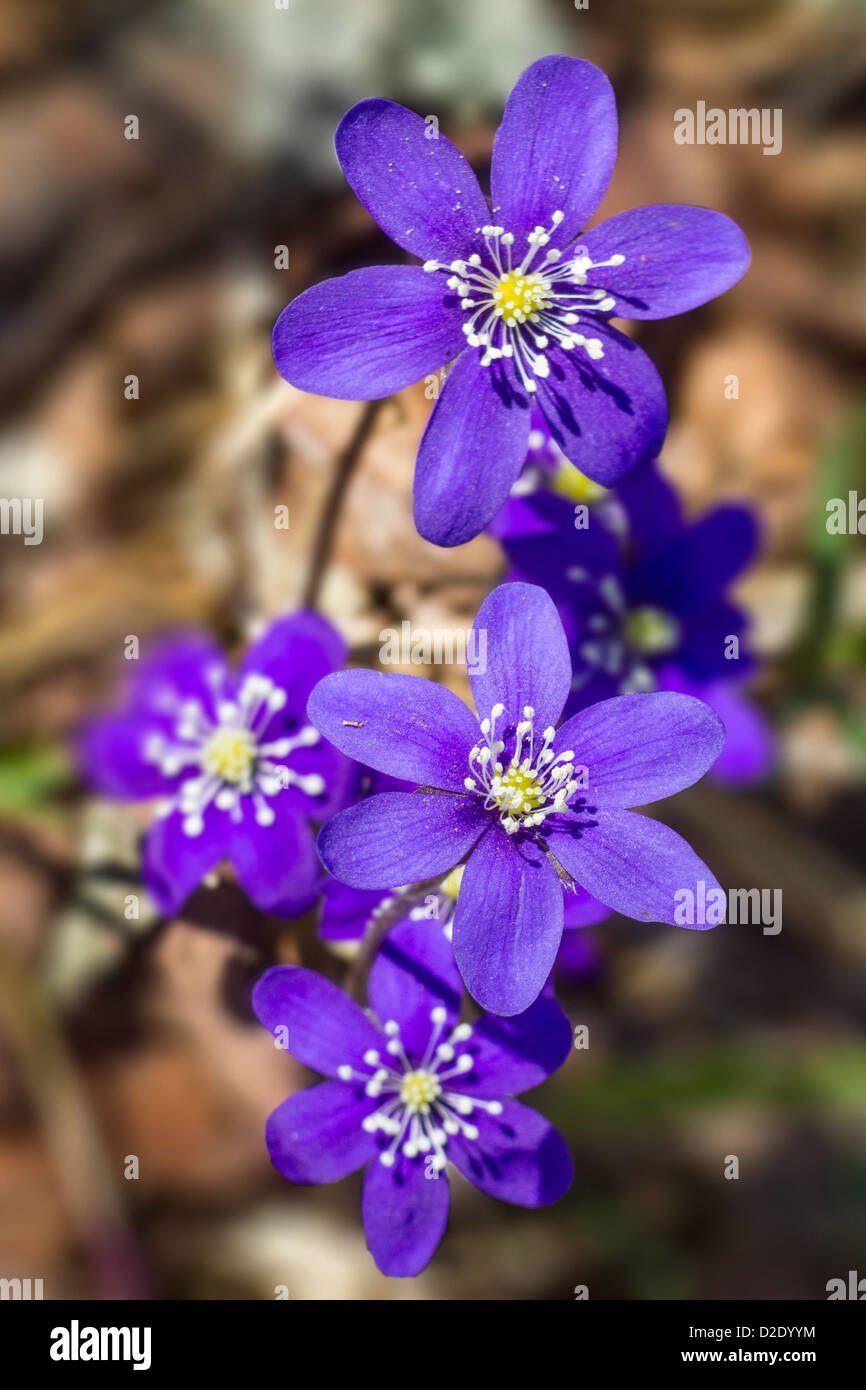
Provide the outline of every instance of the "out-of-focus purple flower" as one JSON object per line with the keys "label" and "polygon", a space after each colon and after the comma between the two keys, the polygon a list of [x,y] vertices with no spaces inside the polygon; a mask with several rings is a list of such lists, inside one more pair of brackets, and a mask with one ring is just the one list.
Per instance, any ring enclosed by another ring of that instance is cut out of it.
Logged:
{"label": "out-of-focus purple flower", "polygon": [[746,644],[747,615],[727,598],[727,588],[755,556],[759,533],[753,512],[744,505],[723,504],[692,523],[683,517],[676,494],[652,463],[634,470],[615,490],[628,524],[620,537],[592,511],[580,513],[571,502],[542,488],[510,500],[498,520],[497,535],[511,562],[510,577],[544,585],[555,601],[569,639],[575,673],[566,714],[617,694],[665,689],[691,694],[716,708],[728,732],[728,743],[712,774],[728,780],[744,780],[765,772],[772,757],[772,740],[766,720],[739,692],[755,661]]}
{"label": "out-of-focus purple flower", "polygon": [[422,536],[448,547],[470,540],[490,522],[522,468],[530,429],[530,405],[536,402],[563,453],[595,480],[610,485],[641,459],[656,457],[666,432],[667,410],[663,385],[649,358],[610,319],[655,319],[683,313],[726,291],[744,275],[750,258],[744,235],[729,218],[712,210],[661,204],[626,212],[583,232],[605,193],[615,164],[618,126],[614,94],[606,75],[585,60],[555,55],[540,59],[523,73],[509,96],[493,148],[490,208],[464,156],[420,116],[388,100],[364,100],[347,113],[336,132],[337,157],[354,192],[393,241],[425,264],[361,269],[310,288],[285,309],[274,328],[273,353],[281,374],[300,389],[351,400],[381,397],[408,386],[456,357],[420,445],[415,482],[415,521]]}
{"label": "out-of-focus purple flower", "polygon": [[161,799],[144,846],[144,880],[163,914],[175,914],[202,878],[223,860],[230,859],[248,896],[267,913],[290,916],[308,908],[316,898],[320,875],[310,821],[321,822],[346,803],[353,767],[305,718],[305,704],[315,682],[344,664],[346,647],[336,630],[317,614],[302,612],[275,621],[249,649],[236,675],[230,670],[220,649],[201,634],[184,634],[165,641],[133,676],[122,712],[96,717],[83,732],[78,751],[84,776],[99,792],[121,799]]}
{"label": "out-of-focus purple flower", "polygon": [[467,988],[486,1010],[504,1014],[520,1013],[538,996],[553,965],[563,930],[563,882],[573,881],[610,908],[636,918],[675,922],[675,892],[714,877],[688,845],[668,827],[625,808],[648,804],[688,786],[704,774],[720,752],[725,738],[719,718],[702,702],[675,693],[619,697],[578,713],[557,731],[556,726],[571,687],[571,665],[565,634],[551,598],[536,586],[514,583],[496,588],[478,611],[475,630],[486,632],[486,670],[469,675],[478,718],[451,691],[422,678],[357,669],[324,678],[310,694],[308,718],[336,747],[365,764],[416,783],[418,791],[377,794],[335,816],[319,833],[319,853],[330,874],[357,889],[375,889],[436,879],[466,860],[453,925],[454,953]]}
{"label": "out-of-focus purple flower", "polygon": [[614,488],[605,487],[595,482],[569,462],[556,442],[543,414],[535,407],[532,411],[527,454],[522,472],[513,485],[510,495],[489,526],[489,533],[498,539],[506,539],[513,534],[543,533],[547,524],[543,516],[539,516],[535,507],[536,492],[549,492],[583,505],[604,525],[616,535],[621,535],[627,530],[628,518]]}
{"label": "out-of-focus purple flower", "polygon": [[557,1201],[573,1182],[573,1162],[564,1140],[543,1116],[510,1097],[537,1086],[563,1063],[571,1047],[571,1025],[553,999],[542,999],[515,1021],[483,1016],[473,1024],[458,1021],[462,990],[451,949],[441,930],[429,923],[405,923],[391,930],[372,968],[368,985],[372,1018],[327,979],[305,968],[281,966],[268,970],[253,990],[253,1003],[260,1021],[297,1060],[330,1079],[289,1097],[267,1120],[267,1143],[272,1162],[282,1175],[296,1184],[333,1183],[367,1164],[363,1192],[363,1217],[369,1249],[380,1271],[393,1277],[412,1277],[428,1264],[444,1233],[450,1208],[448,1163],[478,1188],[504,1201],[533,1209]]}
{"label": "out-of-focus purple flower", "polygon": [[676,667],[664,667],[659,672],[659,688],[678,691],[701,699],[717,712],[726,730],[725,746],[711,771],[712,779],[733,785],[748,783],[764,777],[772,767],[775,756],[775,744],[772,728],[764,713],[751,701],[741,687],[741,682],[720,679],[704,683],[690,680]]}

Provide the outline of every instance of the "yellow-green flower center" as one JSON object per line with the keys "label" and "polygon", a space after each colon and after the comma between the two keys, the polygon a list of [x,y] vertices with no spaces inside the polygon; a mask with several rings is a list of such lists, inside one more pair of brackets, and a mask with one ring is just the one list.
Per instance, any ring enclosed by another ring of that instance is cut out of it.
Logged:
{"label": "yellow-green flower center", "polygon": [[564,812],[580,783],[575,777],[574,752],[570,749],[554,754],[555,727],[549,725],[537,741],[534,725],[535,711],[531,706],[523,706],[523,718],[514,727],[513,752],[507,767],[499,759],[505,748],[505,740],[496,736],[496,723],[505,713],[505,706],[498,701],[492,708],[490,716],[480,721],[481,740],[473,748],[469,756],[470,775],[463,780],[466,790],[483,797],[485,810],[498,810],[500,823],[507,834],[514,834],[521,829],[529,831],[542,824],[549,815]]}
{"label": "yellow-green flower center", "polygon": [[547,798],[544,790],[540,785],[533,772],[514,760],[501,777],[495,789],[494,796],[498,804],[505,809],[522,813],[530,812],[540,806]]}
{"label": "yellow-green flower center", "polygon": [[[471,314],[462,327],[470,346],[484,348],[480,364],[485,367],[506,357],[516,375],[530,396],[537,390],[536,377],[547,378],[551,368],[544,351],[549,345],[568,351],[581,347],[594,362],[604,358],[604,342],[575,330],[577,325],[596,314],[607,315],[616,307],[616,297],[600,287],[587,285],[588,272],[624,263],[624,256],[618,252],[605,261],[594,262],[584,247],[570,246],[567,253],[548,244],[566,215],[561,209],[553,210],[549,228],[537,224],[526,236],[527,251],[521,256],[515,249],[516,234],[492,223],[480,228],[486,251],[474,250],[464,259],[458,258],[446,264],[434,259],[425,261],[422,269],[429,273],[451,271],[446,285],[460,296],[460,307]],[[539,251],[549,248],[533,271],[532,266]]]}
{"label": "yellow-green flower center", "polygon": [[648,606],[633,609],[627,616],[624,626],[624,634],[627,642],[634,650],[648,654],[662,654],[670,651],[676,646],[679,636],[677,624],[672,617],[661,609]]}
{"label": "yellow-green flower center", "polygon": [[426,1112],[442,1093],[442,1087],[437,1077],[429,1071],[419,1069],[405,1073],[400,1088],[400,1098],[410,1113]]}
{"label": "yellow-green flower center", "polygon": [[493,295],[494,306],[500,311],[506,325],[511,327],[518,323],[530,320],[549,303],[550,295],[549,284],[543,276],[537,273],[523,274],[513,271],[502,275],[499,280],[498,287]]}
{"label": "yellow-green flower center", "polygon": [[221,727],[215,731],[204,747],[201,764],[204,771],[234,785],[242,785],[249,782],[256,756],[256,740],[249,729]]}

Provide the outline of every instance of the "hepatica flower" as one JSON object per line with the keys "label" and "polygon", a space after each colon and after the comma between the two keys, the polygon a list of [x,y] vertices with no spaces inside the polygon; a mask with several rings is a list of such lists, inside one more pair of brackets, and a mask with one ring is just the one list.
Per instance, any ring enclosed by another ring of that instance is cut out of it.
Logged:
{"label": "hepatica flower", "polygon": [[573,1162],[563,1139],[543,1116],[510,1097],[538,1085],[564,1062],[572,1042],[569,1022],[553,999],[543,999],[516,1021],[483,1016],[473,1024],[459,1021],[461,988],[451,949],[441,930],[428,923],[406,923],[392,929],[374,963],[368,984],[372,1018],[333,984],[310,970],[285,965],[269,970],[254,988],[253,1003],[260,1021],[297,1060],[330,1079],[289,1097],[267,1120],[267,1144],[273,1164],[289,1180],[302,1185],[336,1181],[366,1165],[363,1192],[363,1217],[369,1248],[379,1268],[387,1275],[402,1277],[417,1275],[427,1265],[443,1235],[449,1214],[449,1164],[482,1191],[510,1203],[532,1208],[556,1202],[572,1183]]}
{"label": "hepatica flower", "polygon": [[551,55],[527,68],[509,96],[492,154],[490,207],[463,155],[421,117],[388,100],[365,100],[348,111],[336,133],[336,151],[349,184],[385,232],[424,265],[366,268],[314,286],[285,308],[274,329],[274,357],[282,376],[301,389],[339,398],[371,399],[402,389],[455,359],[420,445],[415,480],[415,521],[421,535],[438,544],[452,546],[471,539],[491,521],[523,465],[530,428],[530,404],[536,403],[566,456],[596,481],[608,486],[639,460],[657,455],[666,429],[666,398],[657,372],[642,350],[609,323],[611,317],[654,320],[692,309],[726,290],[744,275],[750,255],[743,234],[728,217],[707,209],[662,204],[628,212],[583,231],[607,190],[617,151],[617,118],[613,90],[603,72],[583,60]]}
{"label": "hepatica flower", "polygon": [[574,673],[567,714],[616,694],[667,689],[695,695],[715,707],[726,725],[728,741],[713,773],[727,780],[746,780],[765,771],[771,759],[772,740],[766,721],[740,690],[755,664],[746,644],[747,615],[727,597],[728,588],[754,558],[758,545],[758,529],[753,512],[746,506],[724,503],[693,522],[684,518],[675,492],[652,463],[635,469],[617,487],[614,494],[626,522],[619,535],[595,507],[583,515],[587,525],[577,526],[574,503],[543,489],[509,500],[497,521],[496,533],[512,564],[511,577],[543,585],[553,597],[569,638]]}
{"label": "hepatica flower", "polygon": [[451,927],[455,959],[468,989],[485,1010],[517,1014],[536,999],[552,968],[563,931],[564,888],[571,880],[602,904],[636,918],[674,923],[675,892],[714,876],[674,831],[629,809],[667,796],[700,778],[720,753],[725,738],[719,718],[699,700],[675,693],[619,697],[584,710],[556,729],[573,679],[567,641],[553,601],[543,590],[528,584],[504,584],[490,595],[477,614],[476,628],[487,633],[487,670],[469,676],[478,717],[452,692],[420,677],[358,669],[326,676],[311,693],[308,718],[336,747],[365,764],[416,783],[418,791],[377,794],[335,816],[319,833],[319,852],[328,871],[353,888],[373,889],[434,879],[466,863]]}
{"label": "hepatica flower", "polygon": [[302,612],[276,621],[248,651],[236,675],[229,668],[221,651],[203,635],[192,634],[170,639],[145,661],[133,679],[126,704],[120,713],[97,717],[84,732],[79,748],[83,774],[102,793],[122,799],[158,799],[157,812],[144,846],[144,880],[163,914],[175,913],[204,876],[223,860],[230,859],[247,894],[265,912],[290,916],[314,902],[320,877],[310,820],[320,822],[345,803],[351,766],[305,718],[305,703],[315,682],[344,663],[346,646],[334,628],[315,614]]}

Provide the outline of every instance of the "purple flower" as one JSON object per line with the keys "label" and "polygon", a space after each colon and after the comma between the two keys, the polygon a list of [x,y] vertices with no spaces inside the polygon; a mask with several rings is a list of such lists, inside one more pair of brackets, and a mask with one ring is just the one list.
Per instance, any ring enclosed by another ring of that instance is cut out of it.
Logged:
{"label": "purple flower", "polygon": [[203,877],[225,859],[230,859],[248,896],[265,912],[290,917],[315,901],[320,874],[309,820],[321,822],[345,803],[352,767],[305,719],[305,703],[314,684],[345,661],[345,645],[336,630],[317,614],[302,612],[277,620],[248,651],[237,674],[231,673],[219,648],[201,634],[186,634],[167,641],[138,670],[121,713],[97,717],[82,734],[79,751],[84,776],[102,793],[121,799],[161,799],[144,847],[144,879],[162,913],[175,914]]}
{"label": "purple flower", "polygon": [[339,398],[370,399],[404,388],[456,358],[419,447],[415,484],[415,521],[420,533],[435,544],[455,546],[476,536],[494,517],[523,465],[530,427],[530,404],[536,401],[564,454],[600,483],[611,484],[642,458],[656,457],[664,437],[667,417],[664,389],[655,368],[639,347],[609,323],[610,318],[653,319],[683,313],[724,292],[744,275],[750,256],[739,227],[721,213],[686,206],[658,205],[627,212],[582,232],[606,192],[617,153],[617,118],[613,90],[603,72],[584,60],[552,55],[535,63],[521,75],[507,102],[492,154],[491,210],[466,159],[419,116],[388,100],[365,100],[348,111],[336,133],[337,154],[351,188],[390,238],[425,265],[364,268],[310,288],[284,310],[274,329],[274,357],[282,376],[301,389]]}
{"label": "purple flower", "polygon": [[606,906],[633,917],[674,923],[675,892],[714,878],[690,847],[668,827],[628,810],[672,794],[700,778],[720,752],[725,738],[719,718],[704,704],[685,695],[623,696],[578,713],[557,731],[555,726],[570,691],[572,674],[566,638],[551,597],[535,586],[511,583],[497,588],[479,609],[475,628],[486,632],[487,670],[470,676],[478,718],[451,691],[420,677],[358,669],[327,676],[310,694],[308,717],[334,745],[354,758],[417,784],[418,791],[377,794],[335,816],[319,833],[318,848],[325,866],[335,877],[355,888],[372,889],[436,879],[466,860],[453,925],[454,956],[468,989],[486,1010],[503,1014],[518,1014],[537,997],[553,965],[563,930],[563,882],[571,879]]}
{"label": "purple flower", "polygon": [[508,577],[542,585],[553,597],[569,639],[575,675],[565,714],[618,694],[663,689],[694,695],[716,708],[726,726],[729,740],[713,774],[734,782],[761,775],[771,762],[772,740],[765,719],[738,691],[755,662],[746,645],[747,615],[727,598],[726,589],[752,560],[758,547],[758,529],[753,512],[743,505],[723,504],[692,523],[684,518],[675,492],[652,463],[633,470],[612,495],[625,514],[625,532],[619,535],[593,508],[585,516],[587,527],[577,526],[574,504],[543,489],[510,499],[497,520],[497,535],[513,566]]}
{"label": "purple flower", "polygon": [[273,1165],[289,1180],[303,1185],[337,1181],[367,1164],[363,1192],[363,1217],[369,1248],[378,1267],[388,1276],[407,1277],[417,1275],[429,1262],[444,1233],[449,1211],[448,1163],[481,1190],[509,1203],[532,1208],[556,1202],[572,1183],[573,1162],[563,1139],[542,1115],[509,1097],[538,1085],[564,1062],[571,1044],[571,1026],[555,1001],[546,998],[513,1022],[484,1016],[473,1024],[459,1021],[461,986],[450,947],[441,930],[428,923],[406,923],[391,930],[369,976],[369,1000],[376,1022],[332,983],[310,970],[285,965],[268,970],[253,990],[253,1003],[260,1021],[296,1059],[330,1079],[289,1097],[267,1120],[267,1144]]}

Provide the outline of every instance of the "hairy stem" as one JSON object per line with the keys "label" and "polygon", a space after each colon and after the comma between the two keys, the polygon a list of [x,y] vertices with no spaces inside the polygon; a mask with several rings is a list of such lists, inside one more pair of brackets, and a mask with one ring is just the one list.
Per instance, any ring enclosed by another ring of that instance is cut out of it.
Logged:
{"label": "hairy stem", "polygon": [[350,965],[345,982],[345,991],[362,1005],[365,1001],[368,977],[376,956],[392,926],[407,917],[410,911],[438,888],[442,881],[440,876],[408,887],[396,890],[373,915],[366,932]]}

